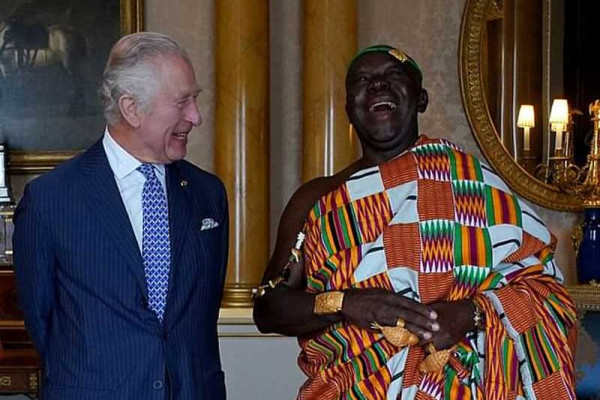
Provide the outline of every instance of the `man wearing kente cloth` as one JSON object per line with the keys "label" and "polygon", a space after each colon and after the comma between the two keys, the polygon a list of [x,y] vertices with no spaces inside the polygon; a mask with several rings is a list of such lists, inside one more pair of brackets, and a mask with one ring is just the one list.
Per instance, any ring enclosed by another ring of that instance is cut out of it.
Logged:
{"label": "man wearing kente cloth", "polygon": [[302,349],[298,365],[309,378],[299,391],[298,399],[404,399],[574,399],[573,355],[575,314],[572,301],[562,285],[563,278],[553,259],[554,238],[530,207],[520,200],[489,167],[450,142],[418,134],[417,114],[425,111],[429,100],[418,64],[401,51],[384,45],[365,49],[351,62],[346,79],[346,110],[362,144],[363,157],[334,176],[320,178],[307,183],[294,194],[282,216],[275,250],[265,273],[263,285],[256,290],[255,321],[261,332],[275,332],[298,337]]}

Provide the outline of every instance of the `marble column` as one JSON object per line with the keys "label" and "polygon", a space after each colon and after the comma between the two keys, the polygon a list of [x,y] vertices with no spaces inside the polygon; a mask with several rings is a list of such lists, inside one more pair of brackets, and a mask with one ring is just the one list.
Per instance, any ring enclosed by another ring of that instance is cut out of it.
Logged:
{"label": "marble column", "polygon": [[217,34],[216,51],[216,113],[215,144],[215,171],[224,183],[229,196],[230,232],[229,263],[223,305],[227,307],[240,307],[251,306],[250,292],[252,287],[258,284],[268,260],[269,242],[269,187],[268,72],[269,59],[268,32],[268,0],[217,0],[216,5]]}
{"label": "marble column", "polygon": [[303,75],[303,143],[302,178],[304,182],[319,176],[333,174],[349,164],[356,158],[356,138],[350,130],[345,111],[345,90],[344,83],[347,66],[357,49],[357,7],[356,0],[305,0]]}

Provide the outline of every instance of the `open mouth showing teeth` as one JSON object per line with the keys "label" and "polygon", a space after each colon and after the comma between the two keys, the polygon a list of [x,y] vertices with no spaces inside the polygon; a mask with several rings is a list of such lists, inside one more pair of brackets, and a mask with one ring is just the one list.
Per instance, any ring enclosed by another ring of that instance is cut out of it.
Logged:
{"label": "open mouth showing teeth", "polygon": [[375,103],[369,107],[369,112],[374,113],[374,112],[387,111],[394,111],[397,107],[395,103],[388,101],[383,101],[385,102],[381,102]]}
{"label": "open mouth showing teeth", "polygon": [[179,138],[186,138],[188,134],[187,132],[183,132],[181,133],[175,133],[174,135]]}

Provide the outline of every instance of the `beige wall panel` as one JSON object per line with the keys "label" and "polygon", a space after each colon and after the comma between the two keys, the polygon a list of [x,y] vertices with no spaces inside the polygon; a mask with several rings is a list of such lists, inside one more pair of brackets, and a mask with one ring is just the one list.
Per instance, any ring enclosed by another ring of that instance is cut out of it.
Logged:
{"label": "beige wall panel", "polygon": [[185,47],[188,52],[195,70],[197,80],[202,90],[198,102],[203,121],[201,126],[193,130],[189,139],[187,160],[209,171],[214,171],[213,164],[215,104],[214,39],[215,27],[215,11],[214,0],[178,0],[174,1],[156,0],[146,0],[146,30],[163,33],[172,37]]}

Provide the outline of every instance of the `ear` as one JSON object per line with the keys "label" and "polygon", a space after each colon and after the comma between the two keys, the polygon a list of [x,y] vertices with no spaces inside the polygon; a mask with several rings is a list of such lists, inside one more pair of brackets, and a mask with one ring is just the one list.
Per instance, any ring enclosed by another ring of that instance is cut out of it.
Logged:
{"label": "ear", "polygon": [[423,113],[427,109],[428,103],[428,94],[426,90],[424,89],[420,89],[420,91],[418,99],[417,110],[419,113]]}
{"label": "ear", "polygon": [[131,95],[126,94],[119,97],[118,102],[119,109],[123,119],[130,125],[134,128],[138,128],[141,123],[141,118],[140,111],[137,100]]}

